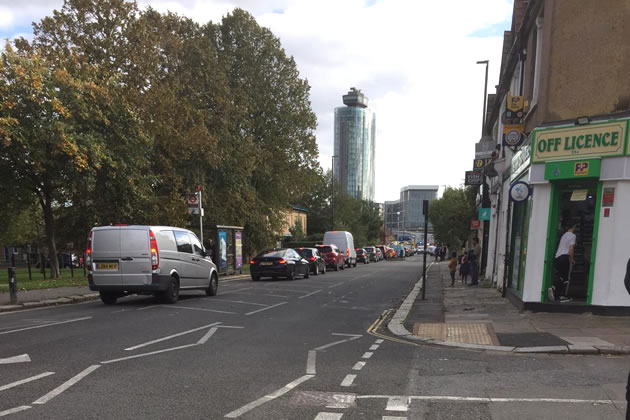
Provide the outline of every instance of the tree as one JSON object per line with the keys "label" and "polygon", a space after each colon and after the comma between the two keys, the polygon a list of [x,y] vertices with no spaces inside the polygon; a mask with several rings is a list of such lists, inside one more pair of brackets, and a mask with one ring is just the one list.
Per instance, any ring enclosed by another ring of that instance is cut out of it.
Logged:
{"label": "tree", "polygon": [[293,226],[292,225],[289,229],[292,237],[291,240],[297,242],[302,241],[305,239],[305,235],[301,219],[299,218],[298,218]]}
{"label": "tree", "polygon": [[469,188],[457,188],[447,187],[441,198],[431,202],[429,212],[429,219],[433,227],[435,239],[439,242],[458,247],[470,236],[470,220],[475,218],[476,207],[475,202],[475,193],[473,189]]}

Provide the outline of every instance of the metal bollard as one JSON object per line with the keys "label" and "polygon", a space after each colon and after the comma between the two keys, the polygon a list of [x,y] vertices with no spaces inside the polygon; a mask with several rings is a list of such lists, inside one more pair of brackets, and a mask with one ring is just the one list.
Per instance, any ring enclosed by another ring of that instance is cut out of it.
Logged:
{"label": "metal bollard", "polygon": [[17,302],[17,295],[16,268],[14,267],[9,267],[8,270],[9,285],[10,297],[10,303],[12,304],[16,304]]}

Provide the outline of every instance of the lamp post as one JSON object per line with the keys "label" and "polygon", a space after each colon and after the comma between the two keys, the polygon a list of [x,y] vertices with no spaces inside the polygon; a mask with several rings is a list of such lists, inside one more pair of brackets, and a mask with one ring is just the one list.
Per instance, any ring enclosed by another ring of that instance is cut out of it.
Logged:
{"label": "lamp post", "polygon": [[397,211],[397,233],[396,240],[399,241],[400,239],[400,211]]}
{"label": "lamp post", "polygon": [[485,64],[486,67],[485,72],[484,95],[483,108],[482,113],[483,111],[482,120],[482,131],[481,136],[483,137],[485,133],[486,108],[487,104],[487,94],[488,74],[489,60],[481,60],[483,61],[478,61],[475,63],[480,64]]}
{"label": "lamp post", "polygon": [[[482,249],[481,264],[481,270],[485,271],[487,262],[489,235],[489,230],[490,228],[488,220],[483,220],[483,227]],[[482,133],[481,138],[483,139],[486,134],[485,126],[486,118],[487,94],[488,74],[489,60],[483,60],[481,61],[477,61],[477,64],[485,64],[486,67],[485,72],[484,95],[482,122]],[[481,207],[486,208],[490,207],[489,200],[490,202],[488,187],[487,182],[486,184],[487,177],[484,172],[483,178]]]}
{"label": "lamp post", "polygon": [[334,170],[335,158],[339,157],[336,155],[332,155],[331,179],[331,230],[335,231],[334,226],[334,181],[335,183],[334,174]]}

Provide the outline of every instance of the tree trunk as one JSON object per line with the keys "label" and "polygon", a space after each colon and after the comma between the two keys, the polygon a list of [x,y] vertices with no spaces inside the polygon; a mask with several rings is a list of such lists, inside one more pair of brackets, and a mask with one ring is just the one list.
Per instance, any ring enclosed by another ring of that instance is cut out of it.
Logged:
{"label": "tree trunk", "polygon": [[51,278],[56,279],[60,278],[59,262],[57,256],[57,252],[55,240],[55,227],[50,196],[45,190],[43,199],[40,199],[44,216],[46,240],[46,244],[48,248],[48,257],[50,262],[51,274]]}

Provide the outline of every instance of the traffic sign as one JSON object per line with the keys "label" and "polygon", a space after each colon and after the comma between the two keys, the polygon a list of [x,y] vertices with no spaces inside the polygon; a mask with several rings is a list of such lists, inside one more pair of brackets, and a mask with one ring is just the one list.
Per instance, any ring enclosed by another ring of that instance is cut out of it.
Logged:
{"label": "traffic sign", "polygon": [[186,194],[186,200],[189,208],[190,207],[199,207],[199,204],[198,197],[196,193],[189,193],[191,194]]}

